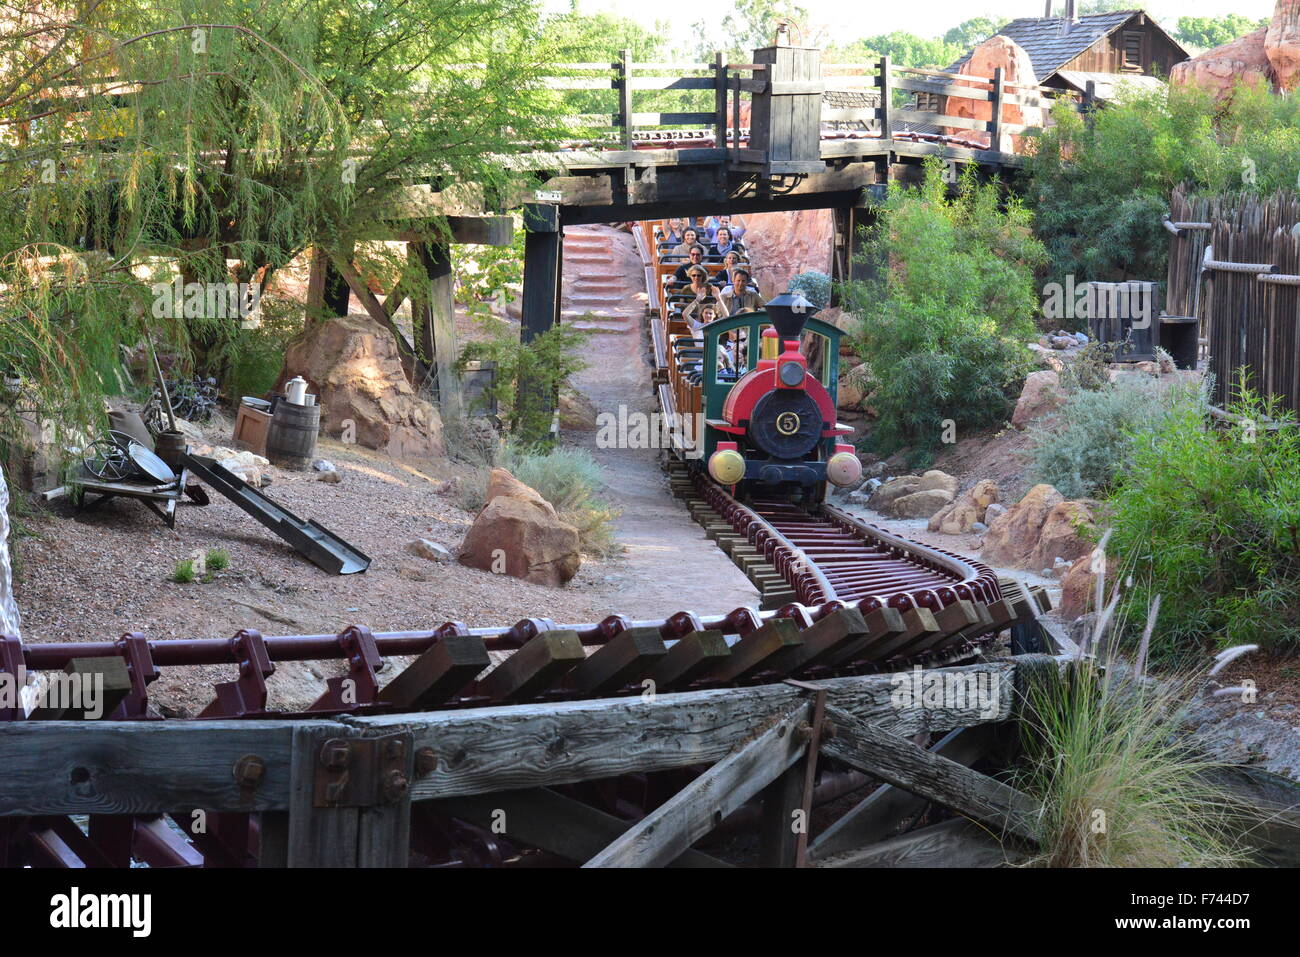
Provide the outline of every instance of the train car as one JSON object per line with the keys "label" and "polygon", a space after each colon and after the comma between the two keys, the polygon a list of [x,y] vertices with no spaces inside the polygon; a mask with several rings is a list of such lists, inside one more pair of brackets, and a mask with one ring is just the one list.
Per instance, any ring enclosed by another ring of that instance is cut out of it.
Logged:
{"label": "train car", "polygon": [[815,318],[818,309],[797,294],[786,293],[770,301],[763,310],[713,321],[693,335],[673,338],[674,365],[679,387],[672,391],[702,422],[689,457],[703,465],[713,479],[742,498],[777,497],[794,502],[823,501],[828,485],[847,486],[860,478],[862,468],[852,446],[842,439],[852,431],[835,420],[841,329]]}

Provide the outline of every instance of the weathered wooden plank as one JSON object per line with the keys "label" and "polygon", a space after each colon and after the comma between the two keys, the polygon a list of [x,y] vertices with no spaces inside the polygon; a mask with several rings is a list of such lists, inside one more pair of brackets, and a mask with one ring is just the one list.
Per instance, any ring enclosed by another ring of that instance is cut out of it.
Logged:
{"label": "weathered wooden plank", "polygon": [[884,647],[887,642],[905,633],[909,627],[901,613],[896,609],[886,607],[871,611],[864,616],[867,633],[828,655],[825,659],[819,662],[829,667],[835,667],[872,654],[877,646]]}
{"label": "weathered wooden plank", "polygon": [[718,666],[719,661],[732,653],[722,633],[714,630],[692,632],[676,642],[656,664],[648,675],[656,689],[669,689],[696,681]]}
{"label": "weathered wooden plank", "polygon": [[743,637],[731,647],[731,654],[719,664],[710,677],[721,681],[737,681],[767,669],[780,669],[786,654],[802,644],[802,639],[792,620],[773,618]]}
{"label": "weathered wooden plank", "polygon": [[[69,814],[140,814],[186,811],[199,807],[211,811],[279,810],[288,806],[290,745],[294,725],[279,721],[210,721],[194,722],[94,721],[0,722],[0,753],[4,770],[0,775],[0,815]],[[260,757],[267,768],[256,788],[247,793],[239,787],[232,772],[239,759],[250,754]]]}
{"label": "weathered wooden plank", "polygon": [[657,867],[675,859],[794,763],[806,752],[806,744],[796,732],[797,725],[808,719],[809,705],[802,703],[769,719],[766,728],[742,744],[654,811],[589,860],[583,867]]}
{"label": "weathered wooden plank", "polygon": [[[449,798],[431,803],[436,810],[485,828],[502,827],[507,836],[575,862],[584,862],[598,853],[626,831],[631,823],[546,788],[536,788],[494,793],[490,795]],[[694,850],[688,850],[675,860],[668,863],[669,867],[727,867],[731,866],[713,857]]]}
{"label": "weathered wooden plank", "polygon": [[[930,803],[925,799],[888,784],[881,784],[866,797],[818,835],[809,848],[809,860],[815,862],[890,838],[904,822],[921,814]],[[992,742],[994,725],[980,725],[952,731],[929,748],[930,752],[969,767],[987,752]]]}
{"label": "weathered wooden plank", "polygon": [[292,754],[289,760],[291,778],[288,809],[288,834],[285,867],[357,867],[360,808],[352,806],[315,808],[315,782],[320,766],[320,752],[325,741],[340,734],[338,726],[301,724],[293,728]]}
{"label": "weathered wooden plank", "polygon": [[986,830],[964,819],[952,819],[820,861],[813,866],[831,868],[887,868],[891,867],[942,868],[1001,867],[1024,860],[1025,854],[1012,844],[1004,844]]}
{"label": "weathered wooden plank", "polygon": [[618,634],[580,663],[566,679],[567,685],[584,694],[598,694],[615,692],[643,675],[668,653],[657,627],[629,628]]}
{"label": "weathered wooden plank", "polygon": [[1032,799],[1007,785],[975,772],[955,762],[924,750],[897,735],[884,731],[831,705],[826,714],[835,724],[836,733],[832,738],[823,740],[822,748],[828,754],[856,768],[941,805],[993,827],[997,833],[1007,832],[1030,840],[1034,839],[1038,807]]}
{"label": "weathered wooden plank", "polygon": [[580,639],[575,631],[557,630],[541,632],[526,642],[479,682],[480,691],[495,700],[515,700],[529,697],[547,689],[557,682],[563,675],[586,658]]}
{"label": "weathered wooden plank", "polygon": [[390,704],[402,711],[423,710],[445,702],[492,664],[483,639],[476,636],[455,635],[443,637],[380,690],[378,697],[381,702]]}
{"label": "weathered wooden plank", "polygon": [[[72,658],[62,672],[63,677],[50,676],[51,680],[63,684],[57,692],[52,687],[46,705],[35,708],[28,716],[28,720],[85,720],[89,714],[92,719],[99,719],[112,714],[131,690],[131,682],[124,658]],[[77,696],[79,707],[70,707],[71,701],[67,695]]]}

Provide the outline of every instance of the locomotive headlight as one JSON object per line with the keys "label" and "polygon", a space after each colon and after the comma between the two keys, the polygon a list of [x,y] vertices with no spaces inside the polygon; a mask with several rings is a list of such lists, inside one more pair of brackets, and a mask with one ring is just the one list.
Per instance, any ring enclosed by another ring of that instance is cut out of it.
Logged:
{"label": "locomotive headlight", "polygon": [[739,452],[733,449],[716,451],[710,458],[708,464],[708,472],[715,481],[722,485],[734,485],[743,479],[745,471],[745,460]]}
{"label": "locomotive headlight", "polygon": [[862,469],[861,463],[855,454],[851,452],[839,452],[831,456],[827,463],[827,478],[830,482],[838,487],[845,487],[857,481],[861,477]]}
{"label": "locomotive headlight", "polygon": [[786,361],[781,364],[778,371],[780,380],[783,385],[793,388],[803,384],[805,373],[802,364],[796,361]]}

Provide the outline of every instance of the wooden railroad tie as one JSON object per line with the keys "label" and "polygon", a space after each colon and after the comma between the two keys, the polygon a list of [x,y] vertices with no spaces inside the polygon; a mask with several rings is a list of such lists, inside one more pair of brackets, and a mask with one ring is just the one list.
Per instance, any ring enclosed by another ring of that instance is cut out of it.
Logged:
{"label": "wooden railroad tie", "polygon": [[481,691],[494,700],[510,701],[528,698],[547,690],[563,675],[587,658],[577,631],[566,630],[542,631],[530,639],[488,674],[480,683]]}
{"label": "wooden railroad tie", "polygon": [[421,711],[434,707],[447,701],[492,664],[483,639],[477,636],[453,635],[440,638],[435,645],[425,652],[381,689],[377,697],[380,702],[392,705],[398,711]]}

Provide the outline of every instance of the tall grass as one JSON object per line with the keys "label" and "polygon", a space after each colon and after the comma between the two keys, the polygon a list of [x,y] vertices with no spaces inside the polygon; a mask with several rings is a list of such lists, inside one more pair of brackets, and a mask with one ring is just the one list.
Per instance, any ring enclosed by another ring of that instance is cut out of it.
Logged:
{"label": "tall grass", "polygon": [[[1228,765],[1202,756],[1187,745],[1183,721],[1188,706],[1204,687],[1205,669],[1152,679],[1143,674],[1150,636],[1160,609],[1158,600],[1151,607],[1132,669],[1106,659],[1114,645],[1103,639],[1118,600],[1117,588],[1080,653],[1059,681],[1037,684],[1025,704],[1032,719],[1023,724],[1024,759],[1017,786],[1041,802],[1039,854],[1029,863],[1054,867],[1192,867],[1233,866],[1248,863],[1243,834],[1252,816],[1240,800],[1213,782],[1213,776]],[[1088,646],[1100,648],[1101,660],[1087,655]]]}

